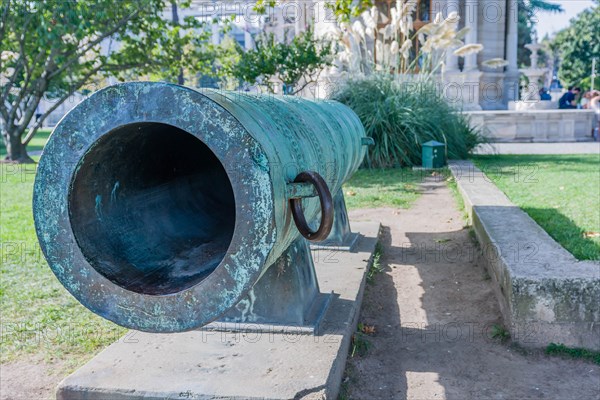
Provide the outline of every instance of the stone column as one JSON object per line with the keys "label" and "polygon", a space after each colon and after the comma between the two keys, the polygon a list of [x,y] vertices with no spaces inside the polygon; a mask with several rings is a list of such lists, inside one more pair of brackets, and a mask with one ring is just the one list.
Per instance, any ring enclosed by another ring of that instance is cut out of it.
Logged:
{"label": "stone column", "polygon": [[[447,52],[444,71],[452,73],[458,71],[458,57],[453,54],[451,50]],[[459,0],[447,0],[446,7],[446,17],[453,12],[459,12]]]}
{"label": "stone column", "polygon": [[518,55],[518,0],[507,0],[507,12],[508,14],[506,32],[506,59],[508,63],[504,83],[504,101],[507,106],[509,102],[518,100],[519,84],[519,75],[517,53]]}
{"label": "stone column", "polygon": [[[449,51],[446,57],[446,63],[443,76],[444,80],[444,93],[446,100],[465,111],[469,111],[480,110],[479,101],[480,81],[481,73],[478,69],[476,55],[465,58],[465,69],[461,72],[458,66],[458,57],[453,55],[453,51]],[[466,14],[465,25],[472,27],[466,40],[467,43],[477,43],[477,15],[473,16],[473,10],[477,11],[477,0],[466,0]],[[447,0],[446,5],[446,17],[454,11],[459,12],[459,0]]]}
{"label": "stone column", "polygon": [[299,34],[305,31],[306,15],[306,6],[304,1],[298,1],[296,2],[295,3],[296,12],[295,21],[295,32],[297,36]]}
{"label": "stone column", "polygon": [[[474,44],[478,42],[478,28],[479,0],[466,0],[465,7],[466,11],[465,16],[465,26],[469,27],[470,30],[466,37],[466,44]],[[471,71],[478,70],[477,59],[477,54],[473,54],[465,57],[464,71]]]}
{"label": "stone column", "polygon": [[518,52],[518,0],[508,0],[507,8],[508,16],[507,22],[508,24],[506,32],[506,55],[508,63],[507,71],[512,71],[510,72],[518,71],[518,64],[517,60]]}
{"label": "stone column", "polygon": [[278,42],[283,43],[285,40],[285,26],[284,9],[280,4],[280,6],[276,8],[276,18],[275,35]]}
{"label": "stone column", "polygon": [[220,43],[220,32],[218,23],[213,23],[211,26],[212,40],[212,44],[215,45],[219,45]]}
{"label": "stone column", "polygon": [[252,36],[250,32],[251,27],[249,23],[246,22],[244,29],[244,46],[245,50],[252,50],[254,47]]}

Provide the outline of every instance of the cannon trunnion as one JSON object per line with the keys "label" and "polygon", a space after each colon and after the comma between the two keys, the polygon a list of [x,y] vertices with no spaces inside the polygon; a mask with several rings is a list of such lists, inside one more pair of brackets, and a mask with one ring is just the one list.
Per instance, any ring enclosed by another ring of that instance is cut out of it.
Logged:
{"label": "cannon trunnion", "polygon": [[[343,231],[346,215],[332,217],[325,210],[340,202],[341,186],[361,164],[364,154],[365,132],[357,116],[348,108],[336,102],[213,91],[199,91],[180,86],[161,83],[134,82],[112,86],[93,94],[65,116],[51,135],[40,161],[34,189],[34,215],[39,242],[52,270],[68,291],[90,310],[122,326],[150,332],[174,332],[194,329],[215,321],[260,323],[308,326],[316,324],[328,297],[320,293],[306,239],[301,235],[322,241],[332,228]],[[307,226],[296,227],[303,219]],[[337,195],[332,204],[330,193]]]}

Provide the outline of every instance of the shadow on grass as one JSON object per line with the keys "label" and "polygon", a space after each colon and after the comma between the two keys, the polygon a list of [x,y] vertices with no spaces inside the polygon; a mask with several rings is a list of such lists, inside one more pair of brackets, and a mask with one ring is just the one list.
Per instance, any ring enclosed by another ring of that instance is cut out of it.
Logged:
{"label": "shadow on grass", "polygon": [[600,237],[594,238],[585,235],[592,236],[593,232],[585,232],[572,220],[555,209],[549,208],[544,208],[522,207],[522,209],[548,233],[552,238],[558,242],[578,260],[600,260]]}

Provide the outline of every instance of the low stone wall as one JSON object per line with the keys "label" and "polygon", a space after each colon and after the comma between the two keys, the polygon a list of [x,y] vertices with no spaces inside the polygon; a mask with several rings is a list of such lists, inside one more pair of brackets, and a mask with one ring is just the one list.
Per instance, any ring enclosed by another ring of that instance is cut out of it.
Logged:
{"label": "low stone wall", "polygon": [[508,110],[515,111],[524,111],[547,110],[556,110],[559,108],[559,104],[558,100],[556,101],[537,101],[533,102],[513,101],[508,102]]}
{"label": "low stone wall", "polygon": [[504,111],[475,111],[465,112],[470,118],[471,126],[480,128],[484,136],[491,142],[565,142],[588,141],[592,140],[592,131],[597,119],[595,112],[591,110],[536,110],[522,111],[506,110]]}
{"label": "low stone wall", "polygon": [[600,262],[578,261],[552,238],[523,211],[512,203],[485,175],[469,161],[451,163],[450,168],[456,180],[472,225],[482,249],[487,269],[495,284],[495,291],[499,301],[504,320],[513,340],[525,346],[534,347],[545,347],[551,342],[564,344],[568,346],[600,350]]}

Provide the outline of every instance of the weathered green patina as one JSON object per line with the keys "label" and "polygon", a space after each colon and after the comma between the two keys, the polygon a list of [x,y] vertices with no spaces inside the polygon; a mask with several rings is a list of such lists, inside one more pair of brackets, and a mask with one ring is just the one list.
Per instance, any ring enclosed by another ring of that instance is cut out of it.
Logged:
{"label": "weathered green patina", "polygon": [[[40,161],[34,191],[34,214],[40,245],[54,273],[71,294],[92,311],[125,327],[154,332],[174,332],[195,329],[229,313],[225,320],[301,324],[313,299],[303,299],[319,293],[311,261],[295,270],[293,258],[306,259],[307,245],[292,221],[289,198],[313,196],[315,192],[304,184],[291,184],[301,171],[314,171],[321,175],[332,193],[339,193],[342,185],[360,165],[364,156],[365,132],[357,116],[348,108],[334,101],[311,101],[294,97],[263,96],[233,92],[201,91],[169,84],[137,82],[117,85],[98,91],[67,114],[52,133]],[[304,316],[268,319],[273,310],[254,313],[286,292],[286,287],[299,293],[293,301],[305,300],[296,313]],[[303,198],[303,212],[312,227],[318,223],[320,209],[318,197]],[[291,286],[279,286],[272,295],[253,295],[252,289],[263,286],[266,293],[281,276],[288,277]],[[282,271],[266,273],[274,265]]]}

